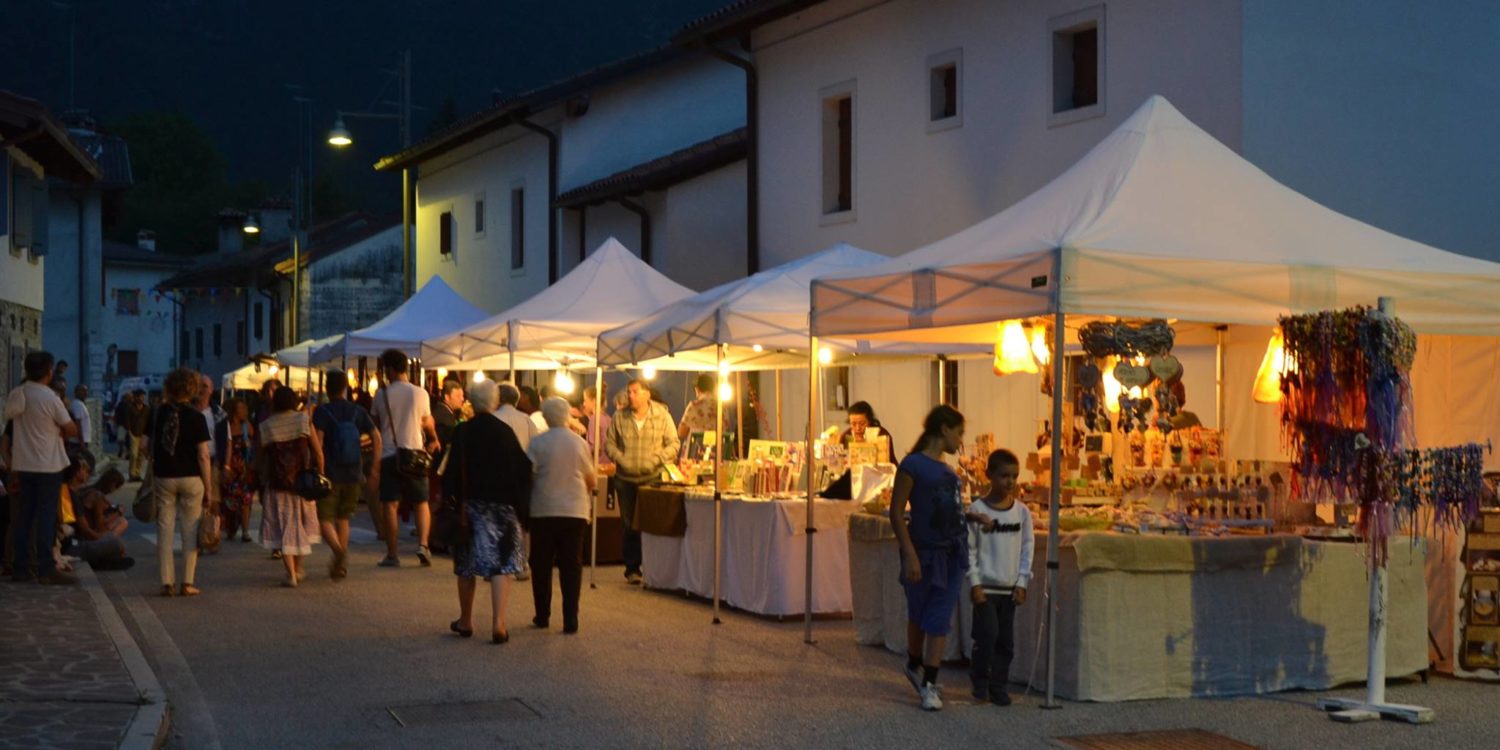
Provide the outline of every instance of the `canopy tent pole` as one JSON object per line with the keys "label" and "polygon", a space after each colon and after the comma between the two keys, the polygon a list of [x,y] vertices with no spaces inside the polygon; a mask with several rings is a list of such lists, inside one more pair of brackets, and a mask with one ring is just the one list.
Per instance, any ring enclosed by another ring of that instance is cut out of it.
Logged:
{"label": "canopy tent pole", "polygon": [[596,363],[594,392],[595,396],[595,413],[590,419],[590,427],[593,437],[593,458],[596,475],[595,494],[590,512],[591,539],[590,558],[590,589],[597,589],[596,577],[597,561],[598,519],[597,513],[600,502],[608,495],[608,478],[603,478],[604,488],[601,498],[599,484],[602,476],[598,473],[601,461],[601,419],[604,409],[602,401],[603,369]]}
{"label": "canopy tent pole", "polygon": [[1062,424],[1064,402],[1068,389],[1065,373],[1066,317],[1061,308],[1060,284],[1062,280],[1060,274],[1055,278],[1060,290],[1055,303],[1054,331],[1052,412],[1051,479],[1048,514],[1049,520],[1046,571],[1046,598],[1045,625],[1047,637],[1047,661],[1045,709],[1062,708],[1055,698],[1056,635],[1055,628],[1060,550],[1060,501],[1062,477],[1063,447],[1066,430]]}
{"label": "canopy tent pole", "polygon": [[775,423],[775,439],[780,442],[783,438],[782,425],[782,370],[778,368],[774,371],[775,385],[775,405],[776,410]]}
{"label": "canopy tent pole", "polygon": [[1225,431],[1225,405],[1224,400],[1225,378],[1225,354],[1224,349],[1227,326],[1218,324],[1215,328],[1215,366],[1216,370],[1215,407],[1215,421],[1214,430]]}
{"label": "canopy tent pole", "polygon": [[735,422],[736,458],[743,458],[745,454],[745,445],[744,438],[745,433],[743,405],[745,397],[744,384],[745,380],[743,371],[736,371],[734,375],[734,391],[736,423]]}
{"label": "canopy tent pole", "polygon": [[723,344],[716,344],[718,368],[717,387],[714,397],[716,407],[716,437],[714,451],[714,490],[713,501],[714,523],[713,546],[713,624],[721,624],[720,614],[721,574],[721,543],[722,527],[721,508],[723,483],[722,478],[722,456],[726,443],[723,430],[723,409],[722,388],[727,382],[725,375],[725,348]]}
{"label": "canopy tent pole", "polygon": [[[813,637],[813,623],[814,525],[815,479],[814,462],[815,438],[818,433],[817,423],[819,375],[818,340],[817,336],[810,336],[809,341],[808,416],[804,454],[804,465],[807,473],[806,486],[806,547],[804,617],[804,644],[815,644]],[[780,418],[780,405],[778,392],[778,423]],[[778,370],[778,387],[780,382],[780,371]]]}
{"label": "canopy tent pole", "polygon": [[515,365],[515,352],[514,321],[507,322],[508,378],[511,383],[519,388]]}
{"label": "canopy tent pole", "polygon": [[937,400],[937,404],[947,405],[946,398],[947,388],[946,358],[939,354],[936,359],[937,366],[937,385],[938,389]]}

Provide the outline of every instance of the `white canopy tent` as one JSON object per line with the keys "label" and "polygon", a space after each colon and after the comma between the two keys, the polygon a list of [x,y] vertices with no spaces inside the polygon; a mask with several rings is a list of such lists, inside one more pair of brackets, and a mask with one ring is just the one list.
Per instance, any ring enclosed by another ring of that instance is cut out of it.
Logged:
{"label": "white canopy tent", "polygon": [[341,338],[342,334],[335,335],[319,339],[307,339],[293,346],[278,350],[273,356],[280,364],[288,366],[309,367],[323,363],[333,358],[317,359],[314,355],[320,352],[329,350]]}
{"label": "white canopy tent", "polygon": [[598,346],[597,338],[602,332],[640,318],[694,293],[689,289],[677,284],[641,260],[612,237],[573,270],[541,292],[514,307],[453,332],[452,326],[422,342],[421,357],[429,366],[516,370],[516,357],[524,357],[523,369],[593,367]]}
{"label": "white canopy tent", "polygon": [[[812,286],[812,330],[818,336],[860,336],[908,341],[994,341],[999,320],[1045,316],[1052,319],[1055,352],[1065,349],[1067,315],[1163,318],[1204,323],[1269,325],[1282,315],[1394,300],[1400,317],[1422,333],[1500,336],[1500,264],[1450,253],[1393,235],[1333,211],[1282,185],[1193,124],[1162,97],[1154,96],[1072,167],[1044,187],[992,218],[867,271],[817,279]],[[1053,704],[1055,637],[1051,614],[1056,608],[1061,445],[1053,440],[1047,580],[1047,703]],[[1369,705],[1382,703],[1384,680],[1372,670]],[[1064,356],[1052,357],[1054,382],[1065,382]],[[1372,583],[1372,608],[1383,595],[1383,567]],[[1062,422],[1062,399],[1053,398],[1053,425]],[[1383,643],[1383,629],[1372,628],[1372,643]]]}
{"label": "white canopy tent", "polygon": [[389,349],[397,349],[413,357],[420,356],[422,340],[483,320],[485,312],[454,291],[441,277],[434,275],[418,291],[389,314],[374,324],[336,337],[327,344],[310,351],[311,362],[322,362],[351,357],[374,357]]}
{"label": "white canopy tent", "polygon": [[1397,236],[1332,211],[1282,185],[1189,121],[1164,98],[1155,95],[1071,168],[1050,183],[994,217],[867,271],[820,278],[812,287],[812,329],[817,336],[885,336],[897,339],[994,341],[994,321],[1054,313],[1173,318],[1201,322],[1267,325],[1283,314],[1370,304],[1379,296],[1395,298],[1402,318],[1420,332],[1500,336],[1500,264],[1451,253]]}
{"label": "white canopy tent", "polygon": [[312,371],[307,368],[290,366],[283,367],[270,362],[254,362],[224,374],[221,380],[221,386],[225,392],[240,390],[258,390],[269,380],[277,380],[284,384],[295,387],[298,383],[311,383]]}

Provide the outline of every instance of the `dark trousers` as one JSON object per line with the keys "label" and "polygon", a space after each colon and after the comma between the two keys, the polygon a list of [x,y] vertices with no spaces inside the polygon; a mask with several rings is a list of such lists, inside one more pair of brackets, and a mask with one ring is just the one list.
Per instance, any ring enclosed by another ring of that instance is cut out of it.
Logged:
{"label": "dark trousers", "polygon": [[555,565],[559,570],[564,628],[576,629],[578,622],[578,611],[582,577],[582,557],[584,532],[587,527],[587,520],[574,518],[544,517],[530,519],[531,550],[530,554],[531,582],[537,622],[550,621],[552,594],[552,570]]}
{"label": "dark trousers", "polygon": [[56,573],[52,549],[56,538],[62,474],[22,472],[20,476],[21,485],[18,517],[12,518],[11,537],[15,575],[26,576],[34,564],[37,577],[46,578]]}
{"label": "dark trousers", "polygon": [[640,573],[642,564],[642,547],[640,530],[633,528],[638,485],[612,476],[610,483],[618,499],[623,531],[622,548],[626,574]]}
{"label": "dark trousers", "polygon": [[976,693],[1002,693],[1006,688],[1014,655],[1014,632],[1015,600],[1008,594],[987,593],[985,602],[973,607],[973,636],[974,642],[971,660],[971,675]]}

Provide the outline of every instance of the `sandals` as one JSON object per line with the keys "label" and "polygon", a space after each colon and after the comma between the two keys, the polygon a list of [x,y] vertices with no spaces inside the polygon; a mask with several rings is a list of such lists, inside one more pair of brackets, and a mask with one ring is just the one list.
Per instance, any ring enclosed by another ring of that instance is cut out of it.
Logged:
{"label": "sandals", "polygon": [[508,631],[506,632],[496,632],[492,633],[492,644],[497,645],[506,643],[510,638]]}
{"label": "sandals", "polygon": [[160,591],[160,595],[164,597],[171,597],[176,595],[176,588],[171,584],[163,584]]}
{"label": "sandals", "polygon": [[471,638],[474,632],[472,628],[468,629],[464,629],[459,626],[460,620],[455,620],[450,623],[450,630],[454,633],[464,638]]}
{"label": "sandals", "polygon": [[182,584],[180,591],[180,595],[186,597],[194,597],[199,595],[202,593],[199,588],[192,584]]}

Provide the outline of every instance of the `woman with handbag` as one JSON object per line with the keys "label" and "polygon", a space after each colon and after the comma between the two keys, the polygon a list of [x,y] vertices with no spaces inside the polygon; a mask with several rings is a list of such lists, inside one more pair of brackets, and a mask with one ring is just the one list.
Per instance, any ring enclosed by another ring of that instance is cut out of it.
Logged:
{"label": "woman with handbag", "polygon": [[306,575],[302,560],[321,539],[315,497],[309,497],[308,480],[323,480],[323,454],[307,415],[298,410],[299,398],[290,388],[280,388],[273,396],[273,414],[259,426],[264,484],[262,528],[262,544],[280,550],[287,577],[281,585],[294,588]]}
{"label": "woman with handbag", "polygon": [[[163,382],[163,402],[151,415],[145,443],[149,454],[158,542],[158,557],[162,596],[196,596],[202,592],[194,585],[198,555],[198,528],[206,494],[216,491],[211,482],[210,429],[202,415],[192,404],[201,385],[199,374],[185,367],[170,372]],[[184,562],[181,588],[175,586],[175,563],[173,539],[176,532],[181,533]]]}
{"label": "woman with handbag", "polygon": [[473,636],[473,604],[477,578],[486,578],[491,584],[492,616],[492,643],[501,644],[510,640],[503,615],[511,577],[524,568],[523,525],[528,511],[532,466],[513,430],[492,413],[498,406],[498,387],[492,380],[475,384],[467,395],[475,410],[475,417],[457,426],[444,468],[445,495],[457,504],[460,520],[451,543],[461,616],[450,624],[450,630],[465,638]]}

